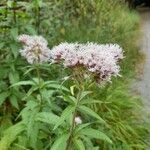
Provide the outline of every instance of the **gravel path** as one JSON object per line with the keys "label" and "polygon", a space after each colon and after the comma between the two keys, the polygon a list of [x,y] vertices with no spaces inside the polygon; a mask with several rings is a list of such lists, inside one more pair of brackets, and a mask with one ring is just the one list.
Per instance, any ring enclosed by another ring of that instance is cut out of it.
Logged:
{"label": "gravel path", "polygon": [[143,110],[147,121],[148,120],[150,123],[150,8],[145,8],[141,10],[140,9],[140,13],[142,25],[142,31],[143,35],[141,43],[141,49],[142,51],[145,55],[145,62],[143,66],[143,74],[141,75],[141,79],[138,84],[138,89],[142,97],[143,101],[144,108]]}

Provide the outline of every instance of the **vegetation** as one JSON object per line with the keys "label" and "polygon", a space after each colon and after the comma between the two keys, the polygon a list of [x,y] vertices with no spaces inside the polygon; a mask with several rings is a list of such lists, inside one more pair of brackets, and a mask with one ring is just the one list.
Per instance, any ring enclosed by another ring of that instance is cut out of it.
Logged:
{"label": "vegetation", "polygon": [[[78,125],[74,132],[77,136],[69,143],[69,148],[75,150],[96,150],[100,149],[107,150],[147,150],[146,136],[147,130],[141,120],[140,113],[140,102],[139,98],[132,95],[129,89],[131,80],[135,77],[135,67],[139,57],[138,49],[136,44],[139,33],[139,20],[138,15],[134,12],[130,12],[123,2],[110,0],[97,0],[93,1],[85,0],[36,0],[28,1],[11,0],[4,1],[0,1],[0,92],[0,150],[20,150],[24,149],[29,150],[45,150],[49,149],[54,150],[61,150],[65,149],[68,137],[68,133],[70,126],[70,120],[73,108],[70,105],[69,96],[74,101],[81,96],[81,90],[74,81],[67,80],[65,83],[61,80],[69,74],[70,70],[63,69],[62,66],[49,64],[35,65],[29,65],[19,54],[20,45],[17,40],[18,34],[43,35],[48,41],[50,49],[61,42],[79,42],[84,43],[88,41],[100,43],[118,43],[124,50],[124,59],[121,63],[121,73],[122,77],[118,78],[113,78],[112,83],[108,83],[104,86],[100,86],[94,83],[89,87],[89,81],[83,81],[84,92],[83,103],[86,105],[77,113],[83,119],[83,124]],[[95,99],[98,103],[93,104]],[[92,94],[87,91],[93,91]],[[41,94],[43,100],[41,102]]]}

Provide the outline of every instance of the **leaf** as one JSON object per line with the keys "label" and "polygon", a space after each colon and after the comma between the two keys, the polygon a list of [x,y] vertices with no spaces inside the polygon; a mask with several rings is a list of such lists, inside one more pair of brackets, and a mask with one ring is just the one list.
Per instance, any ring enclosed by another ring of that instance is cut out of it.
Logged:
{"label": "leaf", "polygon": [[15,84],[15,83],[19,82],[19,74],[16,72],[10,72],[9,75],[9,80],[11,84]]}
{"label": "leaf", "polygon": [[7,6],[11,8],[13,3],[13,1],[8,0],[7,2]]}
{"label": "leaf", "polygon": [[11,86],[10,87],[18,86],[25,85],[34,85],[36,84],[32,81],[22,81],[18,82],[14,84]]}
{"label": "leaf", "polygon": [[79,150],[85,150],[85,147],[83,142],[81,141],[83,140],[78,139],[77,138],[74,142],[78,149]]}
{"label": "leaf", "polygon": [[10,100],[10,101],[12,105],[13,106],[18,109],[19,109],[17,98],[15,95],[11,95]]}
{"label": "leaf", "polygon": [[40,7],[41,8],[43,3],[42,0],[37,0],[37,4],[39,8]]}
{"label": "leaf", "polygon": [[10,95],[9,91],[4,92],[0,93],[0,107],[9,95]]}
{"label": "leaf", "polygon": [[16,40],[18,36],[18,28],[12,28],[10,32],[12,37],[15,39],[13,40]]}
{"label": "leaf", "polygon": [[85,91],[81,93],[80,100],[81,100],[86,96],[88,96],[86,95],[93,93],[90,91]]}
{"label": "leaf", "polygon": [[111,144],[112,144],[112,142],[109,137],[102,132],[101,131],[90,128],[85,128],[87,129],[83,128],[85,129],[80,130],[80,134],[83,135],[85,135],[91,138],[99,139],[107,142]]}
{"label": "leaf", "polygon": [[71,113],[72,113],[75,108],[74,106],[68,106],[62,113],[62,114],[60,118],[54,127],[54,131],[60,124],[62,124],[65,119],[67,119],[67,116],[68,118]]}
{"label": "leaf", "polygon": [[75,133],[77,133],[82,129],[90,125],[92,123],[85,123],[87,124],[82,124],[77,126],[75,130]]}
{"label": "leaf", "polygon": [[105,102],[98,100],[89,99],[85,99],[81,101],[80,104],[87,104],[98,103],[102,104],[100,103],[111,103],[109,102]]}
{"label": "leaf", "polygon": [[7,150],[11,147],[10,146],[13,142],[14,141],[15,141],[20,133],[24,130],[25,130],[25,126],[21,123],[23,122],[19,123],[15,125],[14,125],[9,128],[4,132],[4,136],[1,138],[0,143],[0,150]]}
{"label": "leaf", "polygon": [[70,96],[64,95],[66,96],[57,96],[64,99],[64,101],[65,101],[71,104],[75,105],[77,103],[77,99],[75,97],[71,96]]}
{"label": "leaf", "polygon": [[59,149],[64,150],[66,149],[66,147],[67,141],[69,137],[69,135],[67,134],[65,134],[63,135],[57,139],[56,140],[52,146],[50,150],[61,150]]}
{"label": "leaf", "polygon": [[46,85],[48,86],[46,87],[53,88],[61,90],[68,92],[70,91],[65,87],[61,85],[57,84],[48,84],[50,85]]}
{"label": "leaf", "polygon": [[1,42],[0,45],[0,49],[2,49],[4,47],[5,43],[3,42]]}
{"label": "leaf", "polygon": [[38,90],[38,87],[36,86],[34,86],[30,88],[26,94],[26,97],[25,95],[24,100],[30,96],[34,91]]}
{"label": "leaf", "polygon": [[55,125],[58,121],[60,117],[50,112],[40,112],[42,113],[38,113],[35,119],[37,121],[39,121],[50,124],[54,124]]}
{"label": "leaf", "polygon": [[15,43],[11,43],[10,46],[12,52],[14,56],[14,58],[18,58],[17,57],[19,53],[18,47]]}
{"label": "leaf", "polygon": [[34,27],[30,25],[29,25],[25,27],[26,29],[29,33],[29,34],[34,35],[38,34],[37,33]]}
{"label": "leaf", "polygon": [[105,121],[96,113],[91,109],[87,107],[82,105],[83,106],[79,106],[79,109],[89,115],[96,118],[97,119],[102,123],[105,123]]}
{"label": "leaf", "polygon": [[74,85],[70,87],[70,91],[73,96],[74,96],[74,88],[77,86],[75,85]]}

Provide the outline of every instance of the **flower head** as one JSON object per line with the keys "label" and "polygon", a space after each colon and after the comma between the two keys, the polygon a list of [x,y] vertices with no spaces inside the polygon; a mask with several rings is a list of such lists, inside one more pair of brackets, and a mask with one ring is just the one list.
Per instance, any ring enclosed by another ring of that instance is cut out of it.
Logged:
{"label": "flower head", "polygon": [[90,72],[98,76],[101,81],[109,81],[111,80],[111,76],[115,76],[119,75],[120,68],[118,64],[119,59],[123,59],[123,51],[121,47],[119,45],[115,44],[105,44],[107,45],[102,44],[102,45],[94,43],[81,44],[75,43],[62,43],[59,45],[54,47],[51,52],[52,53],[51,58],[53,60],[57,62],[59,62],[63,61],[64,66],[67,67],[73,67],[82,66]]}
{"label": "flower head", "polygon": [[24,49],[20,50],[21,55],[27,59],[28,63],[32,64],[35,63],[40,63],[47,62],[49,60],[50,54],[50,50],[47,46],[48,44],[46,40],[41,36],[35,36],[37,35],[33,36],[25,35],[23,34],[18,37],[18,40],[23,44],[23,48]]}

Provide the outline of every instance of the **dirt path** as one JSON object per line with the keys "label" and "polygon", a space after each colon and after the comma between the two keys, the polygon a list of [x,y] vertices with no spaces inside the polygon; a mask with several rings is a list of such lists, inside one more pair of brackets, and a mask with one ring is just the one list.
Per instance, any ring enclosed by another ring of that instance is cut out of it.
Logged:
{"label": "dirt path", "polygon": [[142,35],[143,35],[141,43],[141,48],[142,52],[144,52],[146,59],[145,57],[145,62],[143,66],[143,74],[141,75],[141,79],[138,84],[138,89],[142,97],[143,101],[143,105],[144,105],[143,109],[147,121],[148,120],[150,123],[150,8],[145,8],[139,11],[140,13],[142,24]]}

